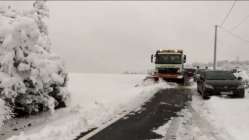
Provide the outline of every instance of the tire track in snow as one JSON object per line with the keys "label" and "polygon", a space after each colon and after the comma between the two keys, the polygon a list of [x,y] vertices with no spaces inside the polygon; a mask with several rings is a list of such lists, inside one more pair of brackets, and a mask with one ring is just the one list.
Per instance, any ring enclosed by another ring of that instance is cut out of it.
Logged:
{"label": "tire track in snow", "polygon": [[[197,127],[203,136],[204,136],[209,140],[234,140],[234,137],[229,134],[226,130],[219,130],[212,125],[208,120],[200,115],[200,113],[195,110],[191,104],[189,104],[186,109],[191,113],[191,123],[189,127],[189,132],[186,133],[191,133],[190,131],[195,127]],[[182,122],[181,117],[177,117],[172,119],[172,122],[170,122],[170,125],[166,133],[164,140],[175,140],[179,139],[181,140],[183,138],[178,138],[177,132],[178,132],[180,127],[182,127],[181,125]],[[193,140],[198,140],[199,137],[196,134],[192,133]],[[192,90],[192,96],[198,96],[194,90]],[[184,116],[182,117],[187,117],[185,116]],[[201,98],[200,100],[202,100]]]}
{"label": "tire track in snow", "polygon": [[222,133],[219,133],[219,130],[218,130],[206,119],[200,116],[200,114],[191,106],[189,106],[189,109],[192,114],[192,119],[193,125],[195,125],[203,132],[201,133],[207,136],[207,138],[214,140],[234,140],[234,138],[228,133],[223,131]]}

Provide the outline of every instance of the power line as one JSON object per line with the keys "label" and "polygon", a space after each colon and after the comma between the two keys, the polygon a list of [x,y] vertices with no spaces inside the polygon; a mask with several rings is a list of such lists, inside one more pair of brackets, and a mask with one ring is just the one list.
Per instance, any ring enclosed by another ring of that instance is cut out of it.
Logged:
{"label": "power line", "polygon": [[234,1],[231,7],[226,15],[223,20],[221,24],[221,26],[223,26],[231,13],[237,1],[238,0],[234,0]]}
{"label": "power line", "polygon": [[249,40],[244,38],[239,35],[238,35],[227,29],[221,26],[217,26],[220,28],[224,30],[226,32],[231,34],[229,35],[231,35],[249,44]]}
{"label": "power line", "polygon": [[236,29],[244,22],[249,18],[249,15],[246,16],[246,17],[241,20],[242,21],[238,23],[240,24],[235,25],[232,29],[231,27],[231,30],[235,30]]}

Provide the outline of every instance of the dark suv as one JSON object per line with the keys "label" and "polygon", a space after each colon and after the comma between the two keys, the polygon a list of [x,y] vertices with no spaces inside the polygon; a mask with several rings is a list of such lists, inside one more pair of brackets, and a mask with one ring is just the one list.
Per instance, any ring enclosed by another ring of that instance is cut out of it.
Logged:
{"label": "dark suv", "polygon": [[212,95],[219,95],[223,94],[228,95],[234,97],[244,98],[245,94],[245,88],[241,80],[241,77],[237,78],[232,72],[228,71],[204,71],[200,73],[200,78],[198,78],[197,83],[197,88],[198,92],[202,95],[203,99],[210,99],[208,98]]}

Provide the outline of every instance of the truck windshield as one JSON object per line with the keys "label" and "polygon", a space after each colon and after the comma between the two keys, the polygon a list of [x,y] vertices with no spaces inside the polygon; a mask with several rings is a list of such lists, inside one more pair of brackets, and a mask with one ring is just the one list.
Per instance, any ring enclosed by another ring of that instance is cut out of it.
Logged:
{"label": "truck windshield", "polygon": [[154,63],[159,64],[181,64],[182,62],[182,58],[181,56],[183,55],[179,54],[158,54],[156,57],[156,62]]}

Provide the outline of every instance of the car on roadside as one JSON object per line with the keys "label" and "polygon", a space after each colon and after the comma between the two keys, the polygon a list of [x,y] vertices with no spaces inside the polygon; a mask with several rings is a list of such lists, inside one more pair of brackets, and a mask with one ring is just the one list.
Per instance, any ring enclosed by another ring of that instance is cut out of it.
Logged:
{"label": "car on roadside", "polygon": [[198,92],[202,95],[203,99],[209,99],[211,95],[228,95],[232,97],[244,98],[245,96],[245,88],[243,83],[241,79],[241,77],[236,77],[231,71],[217,70],[209,70],[205,71],[200,72],[200,76],[197,81],[197,88]]}

